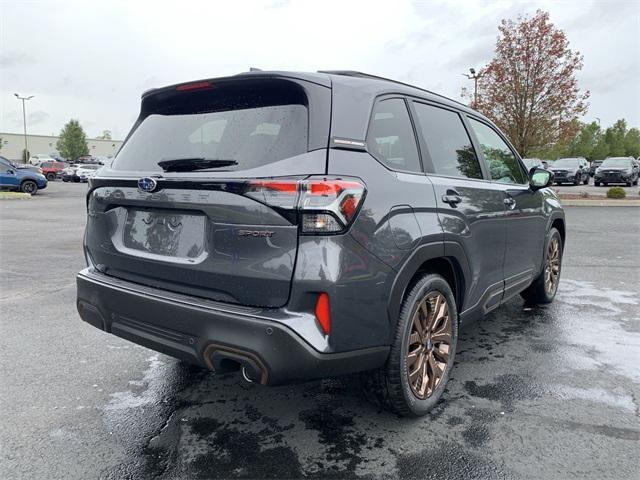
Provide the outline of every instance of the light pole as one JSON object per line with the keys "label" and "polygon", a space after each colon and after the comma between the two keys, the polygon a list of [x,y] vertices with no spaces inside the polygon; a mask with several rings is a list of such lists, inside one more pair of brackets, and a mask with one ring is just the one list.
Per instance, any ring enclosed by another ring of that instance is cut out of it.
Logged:
{"label": "light pole", "polygon": [[470,74],[461,74],[467,77],[469,79],[473,79],[474,81],[474,103],[476,103],[477,102],[478,80],[480,78],[484,75],[481,74],[476,72],[474,68],[469,68]]}
{"label": "light pole", "polygon": [[26,97],[21,97],[18,93],[14,93],[15,97],[22,101],[23,117],[24,134],[25,152],[25,158],[24,160],[26,164],[28,161],[27,155],[29,155],[28,144],[27,134],[26,121],[26,116],[25,101],[32,99],[34,97],[33,95]]}

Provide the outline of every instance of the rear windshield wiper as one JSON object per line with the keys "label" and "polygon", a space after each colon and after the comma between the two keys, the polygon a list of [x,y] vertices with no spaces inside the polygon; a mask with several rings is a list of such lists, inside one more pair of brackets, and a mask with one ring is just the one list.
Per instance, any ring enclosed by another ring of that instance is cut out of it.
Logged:
{"label": "rear windshield wiper", "polygon": [[239,163],[235,160],[219,159],[195,158],[181,158],[179,159],[166,160],[156,163],[166,172],[186,172],[206,169],[219,168],[236,165]]}

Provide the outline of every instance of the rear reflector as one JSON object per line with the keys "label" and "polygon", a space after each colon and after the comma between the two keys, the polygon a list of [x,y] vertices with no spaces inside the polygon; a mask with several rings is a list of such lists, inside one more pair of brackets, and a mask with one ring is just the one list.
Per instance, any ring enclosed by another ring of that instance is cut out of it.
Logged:
{"label": "rear reflector", "polygon": [[325,335],[328,335],[330,331],[330,311],[329,298],[326,293],[320,293],[317,299],[315,309],[315,315],[318,322],[321,328]]}

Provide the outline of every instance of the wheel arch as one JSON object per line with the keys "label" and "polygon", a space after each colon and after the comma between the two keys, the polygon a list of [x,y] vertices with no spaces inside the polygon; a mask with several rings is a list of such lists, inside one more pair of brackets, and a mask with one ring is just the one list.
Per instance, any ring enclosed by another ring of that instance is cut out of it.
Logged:
{"label": "wheel arch", "polygon": [[559,232],[562,240],[562,244],[565,245],[566,237],[566,229],[565,224],[564,217],[559,215],[554,215],[550,220],[550,224],[548,230],[552,228],[556,228]]}
{"label": "wheel arch", "polygon": [[396,324],[400,311],[402,302],[406,294],[422,275],[428,272],[442,275],[450,286],[454,294],[457,308],[460,313],[463,309],[466,280],[463,266],[467,264],[466,258],[458,258],[461,252],[448,250],[446,255],[444,243],[435,242],[428,244],[422,245],[415,249],[398,271],[393,283],[389,297],[388,308],[389,321],[392,326]]}

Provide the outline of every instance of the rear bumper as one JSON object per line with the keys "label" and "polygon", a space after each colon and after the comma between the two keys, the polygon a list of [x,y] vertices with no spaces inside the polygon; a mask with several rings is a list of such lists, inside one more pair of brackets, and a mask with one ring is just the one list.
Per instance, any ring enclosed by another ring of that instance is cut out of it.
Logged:
{"label": "rear bumper", "polygon": [[[275,385],[358,372],[379,367],[386,361],[389,350],[388,345],[338,353],[320,353],[286,324],[288,312],[282,309],[262,309],[230,305],[167,292],[112,278],[86,268],[77,275],[77,306],[79,314],[84,321],[100,329],[152,349],[216,371],[226,371],[242,366],[250,378],[263,384]],[[291,313],[291,320],[298,319]]]}

